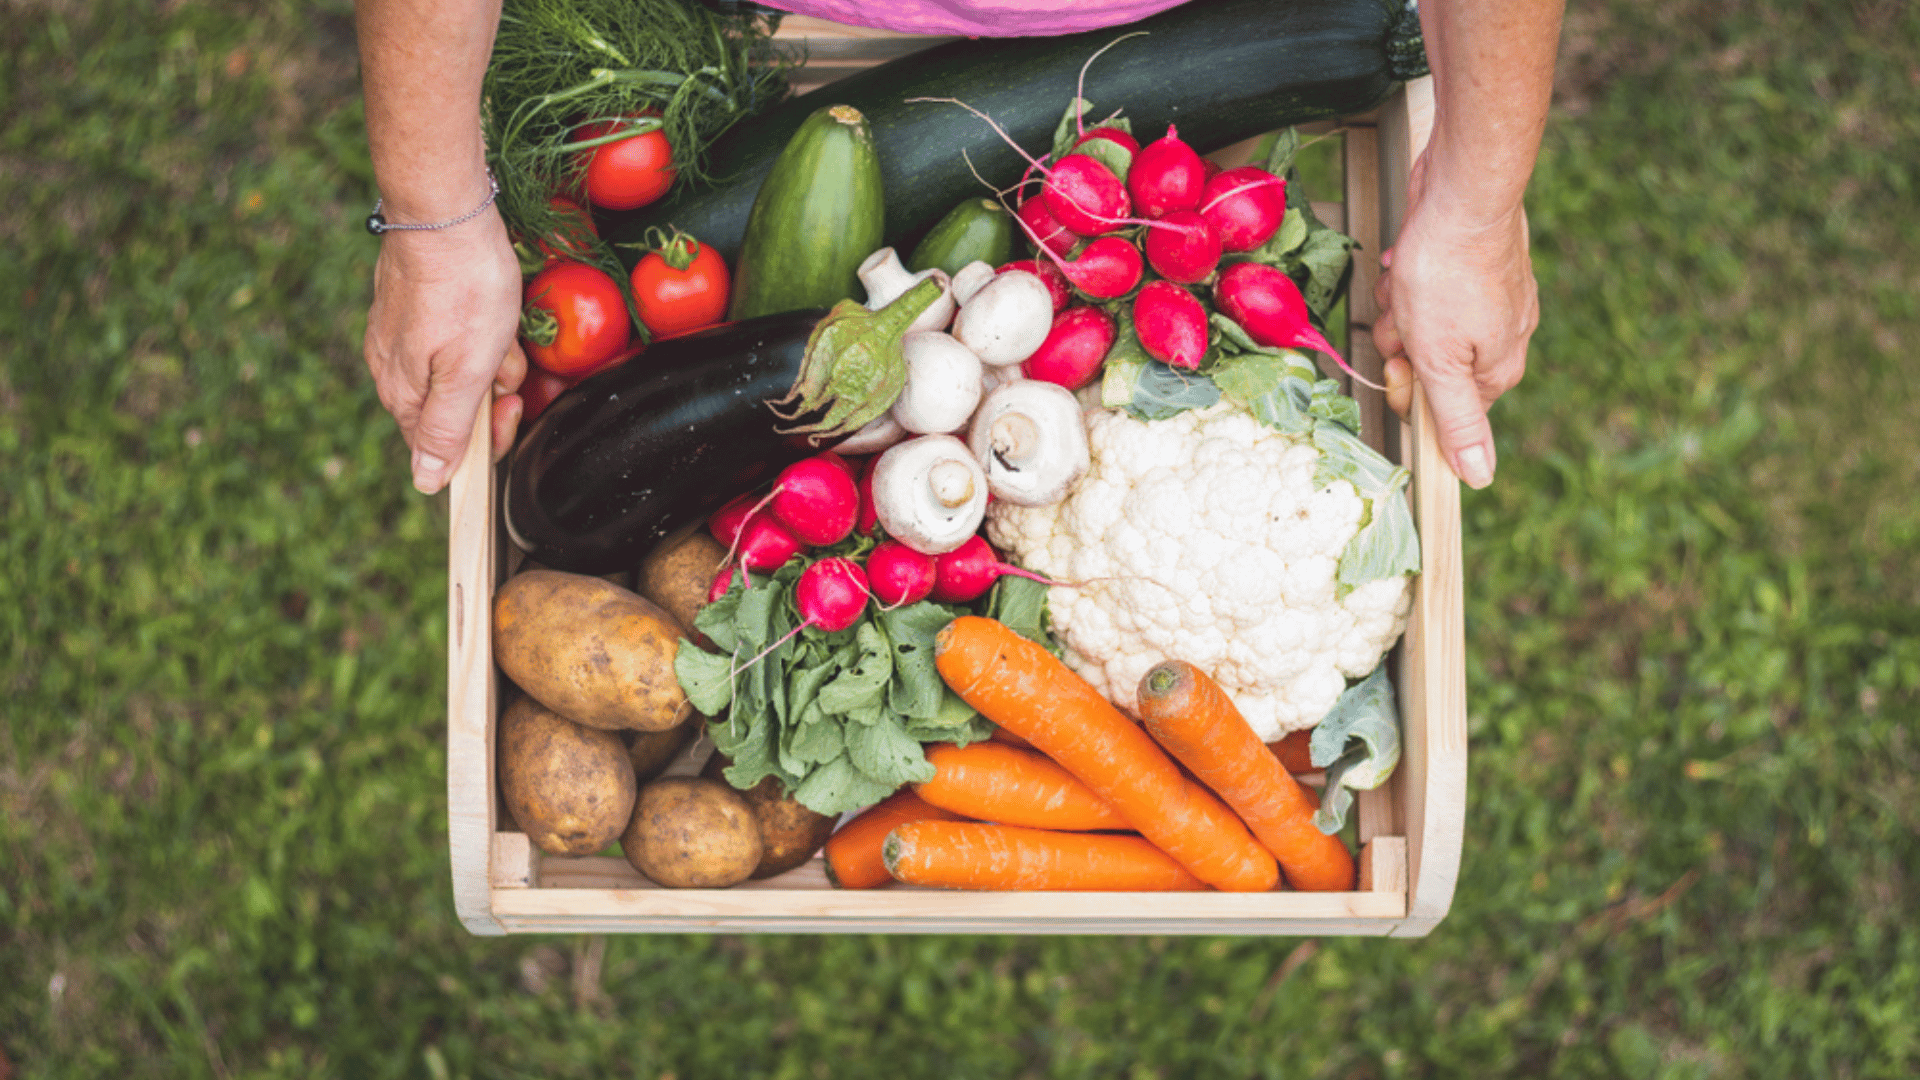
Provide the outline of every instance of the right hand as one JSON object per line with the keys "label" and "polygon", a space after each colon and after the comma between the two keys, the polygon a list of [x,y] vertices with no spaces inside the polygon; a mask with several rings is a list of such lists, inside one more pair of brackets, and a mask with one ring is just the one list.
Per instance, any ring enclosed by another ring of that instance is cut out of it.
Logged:
{"label": "right hand", "polygon": [[412,453],[412,481],[421,492],[431,494],[443,487],[468,448],[477,407],[490,386],[493,392],[492,431],[496,461],[510,445],[523,408],[517,392],[526,374],[526,360],[516,340],[521,301],[521,271],[496,208],[473,220],[442,230],[388,232],[382,236],[364,345],[365,360],[375,380],[380,401],[395,418]]}

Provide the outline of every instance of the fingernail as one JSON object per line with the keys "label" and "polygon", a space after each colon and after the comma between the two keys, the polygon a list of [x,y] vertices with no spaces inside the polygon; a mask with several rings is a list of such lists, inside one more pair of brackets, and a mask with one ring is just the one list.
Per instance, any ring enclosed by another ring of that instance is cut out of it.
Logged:
{"label": "fingernail", "polygon": [[1478,445],[1462,450],[1458,456],[1460,478],[1470,486],[1476,489],[1486,488],[1491,482],[1493,475],[1483,448]]}
{"label": "fingernail", "polygon": [[440,459],[417,450],[412,455],[413,482],[416,489],[425,494],[434,494],[440,489],[442,476],[447,464]]}

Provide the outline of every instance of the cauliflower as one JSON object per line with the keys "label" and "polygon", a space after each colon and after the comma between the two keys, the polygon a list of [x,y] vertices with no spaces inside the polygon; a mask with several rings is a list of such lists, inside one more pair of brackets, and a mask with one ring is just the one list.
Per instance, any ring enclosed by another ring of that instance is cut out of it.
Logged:
{"label": "cauliflower", "polygon": [[1311,438],[1270,429],[1243,410],[1225,402],[1147,424],[1117,410],[1089,409],[1087,416],[1092,468],[1065,500],[1051,506],[1021,507],[997,500],[988,510],[988,536],[1018,564],[1056,580],[1084,584],[1049,591],[1051,623],[1069,665],[1123,709],[1134,709],[1139,679],[1161,660],[1181,658],[1211,673],[1265,742],[1320,722],[1352,678],[1368,676],[1404,629],[1411,604],[1410,578],[1402,572],[1357,584],[1343,595],[1336,581],[1343,553],[1361,528],[1368,505],[1350,480],[1333,478],[1316,487],[1323,452]]}

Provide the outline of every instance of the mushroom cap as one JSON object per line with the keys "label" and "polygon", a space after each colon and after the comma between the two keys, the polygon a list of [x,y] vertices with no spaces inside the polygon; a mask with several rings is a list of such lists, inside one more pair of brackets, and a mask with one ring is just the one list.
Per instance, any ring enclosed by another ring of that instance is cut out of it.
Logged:
{"label": "mushroom cap", "polygon": [[1039,349],[1051,331],[1054,315],[1051,295],[1043,281],[1036,275],[1019,269],[997,274],[963,302],[953,324],[953,335],[978,355],[983,363],[1001,367],[1021,363]]}
{"label": "mushroom cap", "polygon": [[977,531],[984,518],[988,492],[987,476],[965,443],[949,435],[923,435],[891,447],[876,460],[871,484],[878,521],[889,536],[924,554],[937,555],[956,549]]}
{"label": "mushroom cap", "polygon": [[906,384],[890,413],[903,429],[919,434],[951,432],[966,425],[982,397],[982,364],[972,351],[948,334],[938,331],[910,331],[902,337],[902,353],[908,368]]}
{"label": "mushroom cap", "polygon": [[893,247],[884,247],[871,254],[855,272],[868,293],[864,306],[871,310],[878,310],[897,299],[920,281],[931,277],[942,285],[942,294],[909,325],[908,331],[943,330],[951,320],[956,308],[950,277],[942,270],[933,267],[915,274],[908,272]]}
{"label": "mushroom cap", "polygon": [[965,265],[952,276],[952,287],[953,295],[958,303],[965,304],[976,293],[996,276],[996,269],[985,261],[975,260]]}
{"label": "mushroom cap", "polygon": [[848,437],[832,447],[834,453],[844,455],[861,455],[881,452],[905,439],[909,435],[892,416],[890,412],[882,414]]}
{"label": "mushroom cap", "polygon": [[1021,378],[1005,384],[988,394],[975,414],[968,443],[985,473],[989,488],[997,498],[1022,506],[1042,506],[1060,502],[1090,467],[1090,454],[1082,408],[1073,393],[1056,384]]}

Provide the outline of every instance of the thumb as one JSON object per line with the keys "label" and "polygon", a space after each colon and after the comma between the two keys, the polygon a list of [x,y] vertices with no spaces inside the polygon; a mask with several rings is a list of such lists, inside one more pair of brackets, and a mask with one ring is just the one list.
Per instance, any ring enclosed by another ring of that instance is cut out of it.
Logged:
{"label": "thumb", "polygon": [[412,464],[413,483],[424,494],[435,494],[446,484],[457,462],[464,456],[471,439],[476,412],[492,377],[492,370],[469,370],[462,366],[450,370],[436,368],[431,375],[427,392],[414,428]]}
{"label": "thumb", "polygon": [[1462,370],[1425,374],[1422,381],[1440,449],[1459,478],[1473,488],[1486,488],[1492,481],[1496,463],[1492,434],[1480,392],[1470,373]]}

